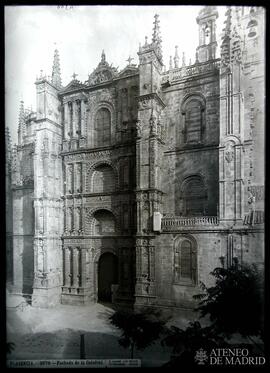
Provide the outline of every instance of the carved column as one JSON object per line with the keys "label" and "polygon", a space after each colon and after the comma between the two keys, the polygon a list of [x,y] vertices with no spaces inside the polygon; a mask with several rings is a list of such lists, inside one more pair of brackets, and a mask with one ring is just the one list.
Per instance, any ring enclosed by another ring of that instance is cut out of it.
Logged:
{"label": "carved column", "polygon": [[71,139],[72,135],[72,121],[73,119],[72,102],[68,102],[68,128],[69,136]]}
{"label": "carved column", "polygon": [[83,193],[87,189],[86,186],[87,173],[86,170],[86,163],[82,163],[81,166],[81,192]]}
{"label": "carved column", "polygon": [[73,170],[73,164],[68,164],[70,165],[66,165],[66,184],[67,194],[72,194],[73,192],[73,177],[74,173]]}
{"label": "carved column", "polygon": [[78,224],[77,228],[79,233],[81,233],[82,229],[82,209],[79,205],[79,207],[77,207],[77,218]]}
{"label": "carved column", "polygon": [[63,213],[63,221],[64,219],[63,223],[64,227],[63,226],[64,230],[64,234],[66,234],[68,229],[67,226],[67,206],[66,199],[64,200]]}
{"label": "carved column", "polygon": [[147,298],[152,298],[156,296],[155,283],[155,274],[154,270],[155,266],[154,247],[149,245],[149,241],[144,239],[137,239],[136,244],[136,296],[140,298],[137,299],[137,303],[148,303]]}
{"label": "carved column", "polygon": [[76,101],[72,101],[72,110],[73,114],[72,119],[72,137],[75,138],[76,136],[76,130],[77,118],[77,114]]}
{"label": "carved column", "polygon": [[140,234],[142,233],[141,216],[142,206],[142,196],[141,192],[138,192],[136,195],[136,199],[137,205],[136,203],[137,211],[137,215],[136,213],[137,221],[137,233]]}
{"label": "carved column", "polygon": [[78,261],[78,257],[79,249],[77,248],[73,248],[73,285],[74,287],[78,287],[79,285],[79,280]]}
{"label": "carved column", "polygon": [[43,240],[37,240],[37,262],[36,270],[41,274],[43,274],[45,271],[45,255],[44,244]]}
{"label": "carved column", "polygon": [[65,254],[64,258],[65,268],[65,286],[71,287],[71,279],[72,275],[71,270],[71,249],[69,248],[65,248]]}
{"label": "carved column", "polygon": [[69,110],[68,103],[64,103],[64,139],[67,140],[69,139],[69,135],[68,134],[70,126],[69,123],[69,113],[70,115]]}
{"label": "carved column", "polygon": [[75,192],[77,193],[81,193],[82,189],[82,167],[81,163],[77,163],[76,166],[76,183]]}
{"label": "carved column", "polygon": [[70,233],[73,229],[73,209],[72,207],[68,207],[67,212],[68,225],[67,229]]}
{"label": "carved column", "polygon": [[86,133],[85,135],[85,104],[84,100],[81,100],[81,116],[80,121],[81,119],[80,127],[81,133],[81,137],[85,137]]}
{"label": "carved column", "polygon": [[82,249],[81,252],[80,258],[81,262],[81,273],[80,271],[81,277],[81,282],[80,286],[83,287],[87,286],[86,285],[86,250]]}
{"label": "carved column", "polygon": [[76,122],[77,123],[76,126],[76,132],[78,137],[82,136],[81,135],[81,100],[77,100],[76,103],[77,110],[76,111],[77,115]]}
{"label": "carved column", "polygon": [[43,202],[43,219],[44,233],[45,235],[48,231],[48,221],[47,217],[48,213],[48,205],[46,200],[44,201]]}

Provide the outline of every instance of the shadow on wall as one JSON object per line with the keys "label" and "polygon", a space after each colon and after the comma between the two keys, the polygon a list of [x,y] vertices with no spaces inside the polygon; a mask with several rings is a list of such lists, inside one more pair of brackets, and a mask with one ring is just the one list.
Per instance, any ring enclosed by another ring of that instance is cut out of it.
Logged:
{"label": "shadow on wall", "polygon": [[32,190],[27,190],[23,197],[23,233],[25,234],[23,242],[22,263],[23,278],[22,279],[23,283],[22,284],[22,290],[23,296],[27,299],[29,295],[33,294],[34,270],[34,249],[33,240],[34,218],[34,210],[32,202]]}
{"label": "shadow on wall", "polygon": [[111,227],[111,222],[106,219],[100,219],[99,224],[99,234],[95,236],[99,238],[100,254],[97,254],[93,263],[94,267],[93,279],[95,296],[97,301],[103,304],[117,303],[120,302],[129,303],[134,301],[133,297],[135,285],[134,284],[135,273],[133,267],[135,258],[134,255],[134,250],[126,246],[117,238],[114,235],[122,234],[121,226],[119,221],[115,220],[115,226]]}

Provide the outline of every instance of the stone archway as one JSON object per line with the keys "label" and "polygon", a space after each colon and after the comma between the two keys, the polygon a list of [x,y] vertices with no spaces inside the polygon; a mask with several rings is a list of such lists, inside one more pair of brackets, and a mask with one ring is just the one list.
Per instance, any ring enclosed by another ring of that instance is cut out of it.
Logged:
{"label": "stone archway", "polygon": [[104,252],[100,257],[98,263],[98,302],[112,302],[112,291],[111,286],[114,284],[118,284],[118,260],[117,256],[110,252]]}

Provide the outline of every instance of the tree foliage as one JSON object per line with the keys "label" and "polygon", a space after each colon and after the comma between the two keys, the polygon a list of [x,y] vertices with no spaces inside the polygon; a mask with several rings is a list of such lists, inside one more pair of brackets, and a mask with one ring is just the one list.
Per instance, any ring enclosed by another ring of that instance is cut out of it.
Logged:
{"label": "tree foliage", "polygon": [[202,327],[199,321],[190,322],[188,326],[185,330],[179,328],[175,326],[170,327],[167,332],[167,336],[162,340],[162,344],[167,346],[172,347],[173,354],[178,354],[184,351],[191,351],[200,349],[202,346],[206,349],[211,349],[218,346],[219,344],[224,342],[223,338],[213,334],[213,331],[211,327]]}
{"label": "tree foliage", "polygon": [[143,312],[136,312],[132,310],[121,310],[117,311],[109,317],[111,324],[115,326],[122,331],[121,337],[119,339],[119,344],[125,348],[131,348],[131,358],[133,358],[134,346],[139,350],[142,350],[151,345],[154,341],[158,339],[161,334],[164,330],[164,326],[167,320],[160,318],[160,314],[158,312],[151,310]]}
{"label": "tree foliage", "polygon": [[211,275],[215,277],[215,285],[207,288],[202,282],[201,287],[204,292],[193,297],[199,301],[198,307],[194,309],[199,311],[201,318],[209,316],[210,322],[206,327],[202,327],[199,321],[189,323],[188,327],[184,330],[173,326],[167,330],[167,336],[162,340],[162,344],[171,347],[173,355],[170,361],[165,365],[171,367],[177,367],[181,365],[195,366],[194,357],[197,351],[201,348],[208,351],[219,347],[223,348],[228,346],[228,341],[234,334],[238,333],[244,337],[248,337],[256,347],[260,348],[251,337],[254,336],[259,336],[263,339],[262,333],[263,327],[263,288],[262,277],[255,265],[242,265],[241,267],[219,268],[214,269]]}
{"label": "tree foliage", "polygon": [[15,348],[15,344],[12,342],[7,342],[6,345],[6,350],[7,354],[10,354]]}
{"label": "tree foliage", "polygon": [[233,334],[238,333],[244,337],[253,336],[261,336],[262,326],[263,307],[262,286],[262,281],[258,270],[255,265],[244,265],[239,268],[235,267],[225,268],[216,268],[211,274],[215,279],[215,285],[208,288],[202,284],[204,293],[194,297],[200,300],[199,305],[196,309],[200,312],[200,317],[209,316],[212,323],[211,326],[216,334],[222,334],[228,338]]}
{"label": "tree foliage", "polygon": [[202,327],[199,321],[190,322],[186,329],[181,329],[172,325],[167,331],[167,335],[161,342],[163,346],[165,345],[172,348],[172,356],[170,362],[166,364],[166,366],[175,367],[185,365],[191,366],[196,365],[194,358],[196,352],[201,348],[209,352],[214,348],[225,347],[226,343],[223,338],[218,336],[214,334],[211,327]]}

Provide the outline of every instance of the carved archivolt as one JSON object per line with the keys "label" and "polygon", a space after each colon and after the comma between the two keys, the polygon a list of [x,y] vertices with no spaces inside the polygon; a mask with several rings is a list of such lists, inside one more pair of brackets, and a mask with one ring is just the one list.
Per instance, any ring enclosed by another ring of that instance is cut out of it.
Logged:
{"label": "carved archivolt", "polygon": [[92,193],[94,189],[93,187],[94,175],[96,170],[101,166],[110,166],[113,171],[114,176],[115,180],[115,190],[119,189],[119,171],[115,164],[109,160],[101,160],[94,163],[95,164],[88,165],[88,169],[87,167],[85,182],[86,182],[85,188],[86,192]]}
{"label": "carved archivolt", "polygon": [[100,206],[99,207],[93,208],[86,207],[85,210],[85,233],[88,234],[93,235],[107,235],[106,232],[104,234],[101,232],[102,233],[95,232],[95,229],[97,221],[95,217],[95,215],[102,211],[106,212],[111,215],[111,216],[114,221],[114,229],[109,228],[111,229],[108,233],[108,235],[118,232],[120,228],[119,225],[119,213],[117,210],[106,207]]}

